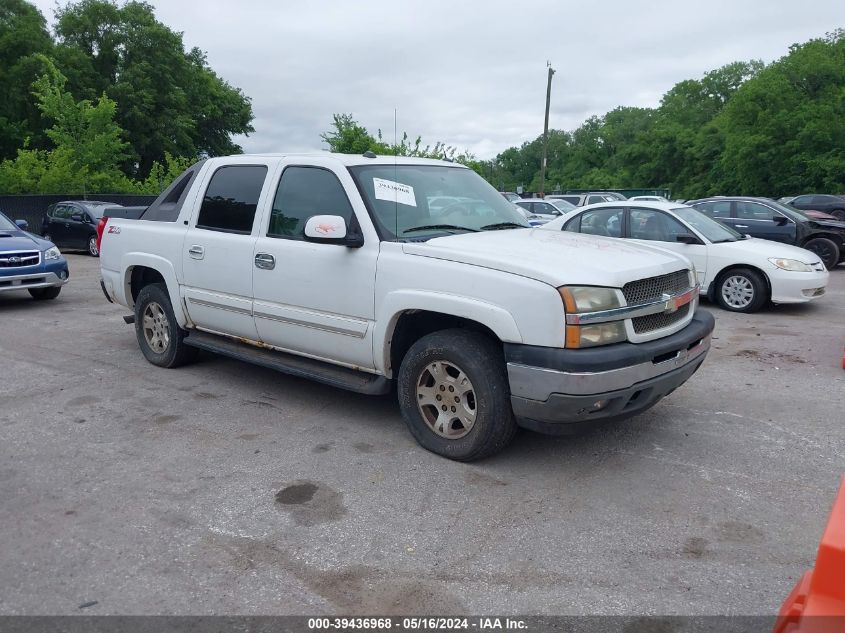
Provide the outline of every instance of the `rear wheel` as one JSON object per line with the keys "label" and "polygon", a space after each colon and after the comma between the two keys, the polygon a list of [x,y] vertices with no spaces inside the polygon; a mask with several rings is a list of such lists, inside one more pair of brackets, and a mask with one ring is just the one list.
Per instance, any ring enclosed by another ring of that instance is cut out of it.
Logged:
{"label": "rear wheel", "polygon": [[36,300],[51,300],[57,298],[59,295],[61,290],[61,286],[52,286],[54,287],[38,288],[32,288],[28,290],[29,294]]}
{"label": "rear wheel", "polygon": [[97,245],[97,235],[93,235],[89,237],[88,242],[87,251],[90,256],[95,257],[99,257],[99,249]]}
{"label": "rear wheel", "polygon": [[802,247],[818,255],[828,270],[833,269],[839,263],[840,255],[840,251],[838,246],[833,240],[821,237],[808,240]]}
{"label": "rear wheel", "polygon": [[756,312],[764,305],[768,298],[767,285],[762,275],[750,269],[742,268],[737,268],[724,272],[719,279],[716,291],[716,298],[721,307],[730,311],[747,313]]}
{"label": "rear wheel", "polygon": [[513,438],[517,427],[512,411],[505,363],[500,345],[481,333],[459,329],[434,332],[421,338],[409,349],[400,366],[397,389],[402,415],[413,436],[427,450],[457,461],[472,461],[491,455],[503,449]]}
{"label": "rear wheel", "polygon": [[141,289],[135,304],[135,327],[137,339],[142,352],[147,360],[154,365],[169,368],[177,367],[195,359],[197,354],[196,348],[189,347],[183,341],[188,332],[179,327],[173,312],[169,296],[163,284],[150,284]]}

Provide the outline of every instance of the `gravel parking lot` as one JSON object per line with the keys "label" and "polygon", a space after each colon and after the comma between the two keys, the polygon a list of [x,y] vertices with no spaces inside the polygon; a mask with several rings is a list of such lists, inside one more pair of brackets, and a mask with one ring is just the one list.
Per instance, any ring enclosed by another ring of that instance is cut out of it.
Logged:
{"label": "gravel parking lot", "polygon": [[406,431],[394,399],[360,396],[208,354],[192,366],[167,371],[148,364],[139,352],[132,327],[123,323],[124,308],[106,303],[98,286],[98,260],[71,254],[71,282],[54,302],[33,302],[26,293],[0,296],[0,613],[5,614],[583,614],[773,614],[801,573],[812,565],[823,526],[845,468],[845,372],[841,367],[845,330],[845,265],[832,273],[827,296],[811,306],[771,307],[756,315],[734,315],[705,304],[718,317],[714,347],[703,368],[684,387],[642,416],[574,438],[550,438],[525,432],[502,455],[473,465],[454,463],[422,451]]}

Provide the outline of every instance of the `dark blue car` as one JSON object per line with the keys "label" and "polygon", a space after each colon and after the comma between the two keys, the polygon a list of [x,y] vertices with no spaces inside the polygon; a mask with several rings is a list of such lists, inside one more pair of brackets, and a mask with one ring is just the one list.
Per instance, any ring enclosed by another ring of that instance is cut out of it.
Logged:
{"label": "dark blue car", "polygon": [[22,220],[14,222],[0,212],[0,293],[21,290],[27,290],[33,298],[40,300],[55,299],[59,294],[62,286],[68,281],[69,271],[66,259],[53,243],[27,232],[27,223]]}

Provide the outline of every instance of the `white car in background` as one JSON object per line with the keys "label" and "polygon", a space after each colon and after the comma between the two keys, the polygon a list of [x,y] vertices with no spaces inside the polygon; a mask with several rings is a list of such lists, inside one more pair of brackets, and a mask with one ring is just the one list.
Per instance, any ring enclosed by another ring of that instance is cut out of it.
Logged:
{"label": "white car in background", "polygon": [[541,219],[543,223],[551,221],[578,207],[568,202],[563,200],[522,199],[514,203],[535,217]]}
{"label": "white car in background", "polygon": [[669,200],[663,196],[651,195],[644,195],[640,196],[635,196],[628,199],[631,201],[637,201],[660,202],[669,202]]}
{"label": "white car in background", "polygon": [[824,294],[829,275],[818,255],[804,249],[781,243],[744,236],[690,207],[669,203],[628,200],[624,202],[603,203],[587,206],[542,226],[543,230],[561,230],[617,238],[625,238],[657,245],[685,256],[694,263],[702,293],[725,309],[737,312],[753,312],[759,310],[769,299],[774,303],[798,303],[810,301]]}

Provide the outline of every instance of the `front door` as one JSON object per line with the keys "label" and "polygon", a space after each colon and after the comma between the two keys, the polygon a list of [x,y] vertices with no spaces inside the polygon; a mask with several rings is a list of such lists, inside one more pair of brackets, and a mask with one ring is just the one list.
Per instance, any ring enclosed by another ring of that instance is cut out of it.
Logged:
{"label": "front door", "polygon": [[787,243],[794,243],[796,239],[796,226],[794,221],[775,210],[761,203],[750,201],[734,201],[734,218],[723,221],[742,234],[748,234],[758,238]]}
{"label": "front door", "polygon": [[256,238],[256,216],[269,194],[269,164],[251,160],[242,164],[227,165],[205,172],[200,189],[205,194],[198,197],[182,247],[182,256],[184,284],[182,289],[189,317],[198,328],[253,340],[258,339],[252,314],[252,281],[253,255]]}
{"label": "front door", "polygon": [[[351,248],[343,245],[307,241],[303,232],[307,219],[315,215],[336,215],[345,218],[348,232],[360,231],[356,213],[366,214],[351,177],[346,171],[334,171],[328,161],[321,167],[318,159],[308,166],[286,164],[273,194],[271,210],[257,239],[253,272],[254,310],[257,331],[263,342],[295,353],[337,361],[350,366],[373,369],[374,365],[372,343],[375,275],[379,246],[378,240],[367,239],[361,248]],[[353,209],[350,197],[361,208]]]}

